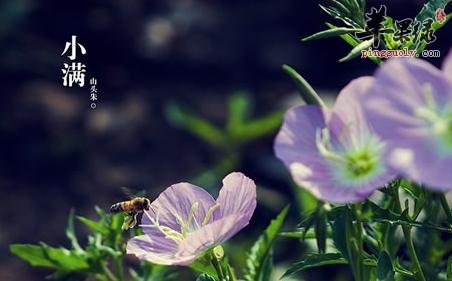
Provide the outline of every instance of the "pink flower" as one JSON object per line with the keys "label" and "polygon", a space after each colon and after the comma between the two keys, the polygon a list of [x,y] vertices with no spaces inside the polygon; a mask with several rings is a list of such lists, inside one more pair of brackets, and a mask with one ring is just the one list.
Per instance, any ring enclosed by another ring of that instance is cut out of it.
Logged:
{"label": "pink flower", "polygon": [[341,91],[332,110],[322,107],[308,105],[295,107],[286,113],[283,125],[275,140],[274,148],[277,157],[283,161],[297,184],[313,193],[317,198],[334,203],[345,203],[361,201],[367,198],[377,189],[381,187],[396,176],[395,172],[389,168],[386,162],[387,149],[384,142],[374,133],[363,113],[361,105],[357,102],[358,98],[366,93],[374,85],[374,79],[370,77],[363,77],[353,81]]}
{"label": "pink flower", "polygon": [[167,188],[156,200],[152,202],[150,210],[144,212],[141,226],[145,234],[131,239],[127,245],[127,254],[133,254],[143,260],[162,265],[187,265],[191,263],[204,251],[224,242],[233,236],[248,224],[256,207],[256,187],[253,181],[241,173],[236,172],[228,175],[223,179],[223,186],[216,200],[203,189],[188,183],[178,183]]}

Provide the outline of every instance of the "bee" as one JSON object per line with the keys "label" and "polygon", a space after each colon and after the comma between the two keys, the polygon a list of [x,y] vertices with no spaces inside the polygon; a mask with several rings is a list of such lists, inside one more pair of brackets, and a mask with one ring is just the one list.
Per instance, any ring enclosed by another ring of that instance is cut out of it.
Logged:
{"label": "bee", "polygon": [[133,228],[137,223],[138,215],[142,213],[146,210],[149,210],[151,206],[150,200],[144,197],[136,197],[130,200],[120,202],[113,204],[110,208],[110,213],[118,213],[123,212],[127,214],[124,220],[122,227],[123,230],[128,230],[126,229]]}

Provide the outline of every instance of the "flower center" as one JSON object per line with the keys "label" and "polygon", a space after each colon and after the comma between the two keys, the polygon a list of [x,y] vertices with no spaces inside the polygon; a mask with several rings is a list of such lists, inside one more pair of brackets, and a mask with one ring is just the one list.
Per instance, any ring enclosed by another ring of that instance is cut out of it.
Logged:
{"label": "flower center", "polygon": [[452,153],[452,108],[446,105],[441,108],[436,102],[433,95],[433,90],[430,84],[426,83],[423,87],[423,94],[425,98],[426,102],[426,106],[419,108],[415,110],[415,115],[425,120],[430,124],[429,129],[432,133],[436,137],[435,142],[438,146],[440,154],[450,152],[448,153]]}
{"label": "flower center", "polygon": [[378,163],[378,157],[369,149],[365,147],[357,151],[353,151],[349,153],[345,156],[347,163],[344,172],[348,173],[349,177],[353,177],[358,178],[365,177],[374,171]]}
{"label": "flower center", "polygon": [[144,212],[152,223],[149,225],[141,225],[141,227],[157,228],[160,232],[164,234],[167,239],[170,239],[178,243],[182,241],[190,233],[209,223],[212,217],[214,212],[221,206],[217,203],[208,209],[201,225],[198,222],[195,216],[196,211],[199,207],[199,202],[194,202],[191,207],[188,216],[185,220],[176,212],[173,213],[176,221],[179,224],[180,228],[179,230],[173,229],[167,226],[161,225],[159,221],[159,210],[154,210],[157,217],[153,218],[147,213],[149,212]]}
{"label": "flower center", "polygon": [[383,169],[381,163],[381,156],[385,145],[376,137],[370,134],[365,137],[358,138],[357,136],[351,136],[347,142],[343,137],[343,143],[340,149],[335,148],[331,142],[330,134],[328,129],[325,128],[317,132],[317,137],[316,141],[318,150],[323,157],[331,162],[335,174],[340,180],[349,184],[359,183],[360,181],[368,179],[380,173]]}

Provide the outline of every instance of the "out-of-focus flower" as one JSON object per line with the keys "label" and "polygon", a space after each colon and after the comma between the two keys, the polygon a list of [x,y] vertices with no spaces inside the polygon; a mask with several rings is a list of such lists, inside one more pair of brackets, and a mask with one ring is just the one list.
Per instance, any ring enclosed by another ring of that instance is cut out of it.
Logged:
{"label": "out-of-focus flower", "polygon": [[246,226],[249,222],[256,206],[256,187],[253,181],[241,173],[236,172],[228,175],[223,179],[223,186],[216,201],[204,189],[188,183],[178,183],[167,188],[151,205],[150,210],[144,212],[141,226],[145,234],[132,238],[127,245],[127,253],[135,255],[140,259],[163,265],[187,265],[193,262],[202,252],[226,241]]}
{"label": "out-of-focus flower", "polygon": [[418,59],[394,59],[384,64],[377,72],[375,76],[375,86],[360,98],[366,114],[376,133],[387,142],[390,153],[389,163],[407,177],[440,191],[452,190],[452,175],[451,171],[452,163],[452,51],[444,62],[442,71],[425,61]]}
{"label": "out-of-focus flower", "polygon": [[281,159],[290,171],[293,178],[296,183],[312,192],[317,198],[334,203],[347,203],[357,201],[362,201],[393,178],[396,174],[386,165],[386,150],[385,145],[372,131],[364,117],[361,106],[357,101],[359,96],[363,95],[373,85],[374,81],[372,77],[363,77],[353,81],[341,91],[332,110],[311,105],[295,107],[286,113],[284,123],[275,141],[275,152],[277,157]]}

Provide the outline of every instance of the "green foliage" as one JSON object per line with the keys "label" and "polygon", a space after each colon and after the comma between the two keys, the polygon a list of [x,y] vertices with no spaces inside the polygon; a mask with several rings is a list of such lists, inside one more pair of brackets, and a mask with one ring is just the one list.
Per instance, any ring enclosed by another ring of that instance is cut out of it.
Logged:
{"label": "green foliage", "polygon": [[34,266],[46,267],[56,269],[60,269],[66,271],[74,271],[87,269],[88,265],[83,258],[68,250],[63,248],[54,248],[42,243],[41,245],[21,244],[14,244],[10,246],[11,252],[29,263]]}
{"label": "green foliage", "polygon": [[326,249],[326,243],[328,232],[327,211],[324,204],[318,203],[316,208],[310,213],[300,222],[298,232],[284,233],[283,235],[287,237],[296,237],[300,238],[304,240],[309,230],[313,227],[315,232],[315,236],[314,237],[316,240],[318,251],[320,253],[325,253]]}
{"label": "green foliage", "polygon": [[[324,216],[317,210],[308,214],[295,231],[280,233],[283,237],[299,239],[318,239],[322,237],[333,244],[337,252],[329,253],[309,254],[292,265],[283,276],[286,277],[309,268],[329,264],[348,264],[356,280],[422,280],[445,280],[450,268],[450,259],[447,264],[443,261],[450,256],[452,239],[450,235],[452,228],[447,224],[443,226],[450,208],[442,195],[429,192],[421,186],[404,179],[396,179],[381,190],[383,195],[381,201],[377,204],[369,200],[359,204],[344,206],[323,207]],[[326,228],[312,227],[325,220],[329,223]],[[397,228],[402,228],[405,240],[399,241]],[[401,201],[399,193],[409,197]],[[401,250],[407,251],[409,255],[400,255]],[[413,236],[412,227],[417,230]],[[414,237],[418,239],[418,243],[413,242]],[[420,213],[425,214],[420,220]]]}
{"label": "green foliage", "polygon": [[198,281],[215,281],[217,280],[213,277],[207,274],[202,274],[195,280]]}
{"label": "green foliage", "polygon": [[364,15],[365,11],[365,1],[355,0],[331,0],[331,5],[327,7],[320,5],[321,9],[329,15],[334,18],[342,21],[346,25],[355,29],[364,29],[365,25]]}
{"label": "green foliage", "polygon": [[379,256],[377,266],[377,281],[394,281],[394,274],[395,276],[394,270],[391,259],[389,255],[386,251],[382,251]]}
{"label": "green foliage", "polygon": [[[73,210],[70,212],[66,229],[66,234],[71,246],[70,248],[58,247],[52,247],[44,243],[36,245],[26,244],[15,244],[10,246],[10,251],[20,258],[34,266],[45,267],[54,270],[53,274],[49,276],[50,279],[61,280],[84,280],[91,277],[101,280],[119,281],[124,280],[124,273],[122,261],[124,254],[124,248],[122,243],[123,235],[121,228],[122,222],[124,218],[123,214],[112,215],[108,215],[101,209],[97,207],[95,209],[99,217],[99,220],[93,220],[83,217],[77,217],[78,221],[89,229],[91,233],[87,238],[87,243],[85,247],[81,247],[79,243],[75,232],[74,221],[75,215]],[[171,280],[175,276],[165,268],[153,266],[148,263],[141,263],[138,266],[139,275],[132,267],[129,271],[133,281],[148,281]]]}
{"label": "green foliage", "polygon": [[[327,24],[330,29],[316,33],[303,39],[303,41],[313,40],[339,36],[354,48],[345,56],[338,61],[344,62],[359,56],[362,50],[370,48],[373,43],[373,39],[363,41],[356,36],[357,32],[364,32],[366,28],[365,13],[366,8],[365,1],[351,0],[331,0],[331,5],[327,7],[320,5],[322,10],[335,19],[342,21],[345,27],[338,27],[328,23]],[[394,50],[401,50],[405,48],[412,49],[416,49],[418,54],[422,52],[428,45],[424,42],[413,42],[413,40],[409,40],[403,44],[399,42],[395,42],[391,34],[382,34],[383,39],[381,43],[383,49]],[[413,22],[422,21],[428,18],[435,18],[435,13],[438,8],[445,8],[452,0],[430,0],[425,4],[420,12],[416,16]],[[388,15],[382,25],[387,29],[395,30],[394,20]],[[445,25],[452,15],[448,15],[446,21],[441,24],[434,22],[433,28],[437,30]],[[367,57],[377,64],[381,62],[380,58],[372,57]]]}
{"label": "green foliage", "polygon": [[193,263],[189,266],[193,269],[199,272],[204,273],[205,273],[211,276],[215,276],[216,275],[216,271],[211,262],[210,258],[211,258],[209,253],[205,253],[204,255],[199,258]]}
{"label": "green foliage", "polygon": [[215,163],[195,176],[192,181],[196,184],[208,187],[226,174],[237,169],[242,160],[242,151],[245,146],[255,141],[275,134],[282,122],[283,112],[278,110],[270,113],[261,117],[253,117],[253,101],[251,97],[248,93],[239,91],[230,95],[227,101],[227,114],[224,119],[224,126],[220,127],[190,111],[189,109],[177,103],[168,103],[165,108],[165,114],[168,121],[174,126],[183,129],[218,151],[219,156]]}
{"label": "green foliage", "polygon": [[339,36],[351,33],[359,32],[363,32],[365,30],[359,29],[350,28],[342,27],[337,27],[339,28],[329,29],[325,30],[314,34],[310,36],[303,38],[302,41],[306,41],[322,39]]}
{"label": "green foliage", "polygon": [[357,57],[362,54],[361,53],[362,50],[365,50],[372,46],[372,45],[374,41],[374,38],[364,41],[361,42],[357,45],[344,57],[339,60],[340,62],[344,62],[352,59]]}
{"label": "green foliage", "polygon": [[252,111],[252,101],[247,93],[243,92],[237,92],[229,96],[225,128],[219,128],[210,122],[198,116],[182,106],[175,103],[171,103],[166,106],[166,115],[169,122],[175,126],[179,127],[186,130],[214,147],[220,148],[230,152],[242,145],[263,137],[267,136],[275,132],[282,122],[282,112],[273,112],[263,117],[251,119]]}
{"label": "green foliage", "polygon": [[347,264],[347,260],[343,258],[342,254],[336,253],[328,253],[326,254],[310,254],[304,259],[300,261],[293,264],[284,274],[281,278],[285,278],[290,276],[296,273],[310,268],[328,265]]}
{"label": "green foliage", "polygon": [[177,273],[175,269],[169,267],[158,265],[154,265],[147,262],[141,262],[140,267],[138,272],[131,268],[129,271],[132,281],[166,281],[177,280]]}
{"label": "green foliage", "polygon": [[227,138],[225,134],[218,128],[214,125],[208,121],[201,118],[190,112],[185,108],[177,104],[168,104],[166,108],[166,114],[167,118],[173,125],[184,129],[190,132],[204,141],[209,144],[216,147],[223,147],[227,145]]}
{"label": "green foliage", "polygon": [[274,241],[277,236],[289,209],[289,206],[286,206],[275,219],[271,221],[270,225],[265,229],[264,233],[260,236],[252,247],[248,254],[246,262],[245,275],[245,280],[250,281],[262,281],[269,280],[272,270],[271,271],[272,263],[272,251],[271,249]]}

